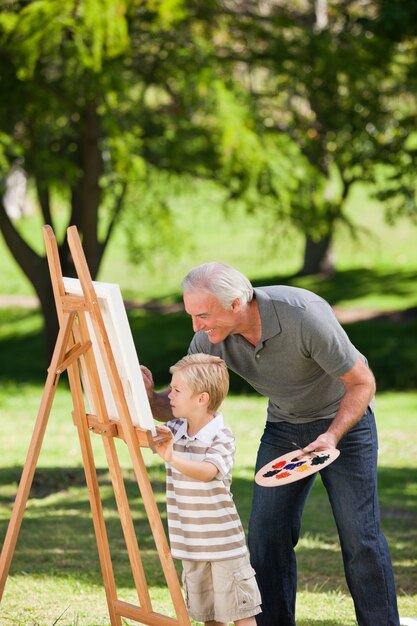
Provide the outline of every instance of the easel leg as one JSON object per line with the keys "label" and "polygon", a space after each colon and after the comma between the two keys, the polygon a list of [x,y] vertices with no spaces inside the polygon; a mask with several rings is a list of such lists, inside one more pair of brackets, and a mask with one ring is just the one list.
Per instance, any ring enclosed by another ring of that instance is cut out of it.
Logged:
{"label": "easel leg", "polygon": [[58,336],[50,366],[35,425],[13,508],[11,517],[6,534],[0,559],[0,600],[1,600],[14,552],[35,471],[46,428],[58,383],[60,375],[58,371],[59,364],[63,361],[70,337],[74,314],[65,314]]}
{"label": "easel leg", "polygon": [[134,468],[135,473],[149,521],[162,567],[164,572],[171,598],[177,614],[179,624],[186,626],[190,626],[190,622],[173,560],[153,492],[149,477],[141,452],[129,443],[129,449]]}
{"label": "easel leg", "polygon": [[126,545],[139,602],[141,606],[150,614],[152,611],[152,604],[147,585],[145,573],[139,549],[129,505],[128,499],[120,465],[118,461],[117,453],[114,440],[110,438],[103,438],[103,443],[108,463],[114,492]]}
{"label": "easel leg", "polygon": [[71,365],[68,372],[74,404],[74,419],[78,432],[91,509],[98,550],[110,620],[112,626],[121,626],[121,619],[115,609],[115,602],[117,598],[116,587],[110,551],[98,483],[90,437],[87,425],[79,378],[75,374]]}

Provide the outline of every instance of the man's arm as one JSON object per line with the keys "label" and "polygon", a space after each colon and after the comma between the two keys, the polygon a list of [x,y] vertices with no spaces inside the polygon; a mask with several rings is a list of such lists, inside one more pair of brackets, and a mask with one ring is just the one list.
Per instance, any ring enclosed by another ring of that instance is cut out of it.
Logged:
{"label": "man's arm", "polygon": [[169,392],[169,388],[160,392],[155,392],[154,387],[154,383],[152,374],[150,370],[144,366],[141,366],[141,370],[153,416],[156,420],[166,422],[173,418],[173,416],[168,396]]}
{"label": "man's arm", "polygon": [[339,409],[328,430],[303,449],[308,452],[336,447],[341,438],[359,421],[365,412],[375,392],[376,388],[375,380],[371,371],[360,357],[356,362],[352,369],[340,377],[345,387],[345,393],[340,404]]}

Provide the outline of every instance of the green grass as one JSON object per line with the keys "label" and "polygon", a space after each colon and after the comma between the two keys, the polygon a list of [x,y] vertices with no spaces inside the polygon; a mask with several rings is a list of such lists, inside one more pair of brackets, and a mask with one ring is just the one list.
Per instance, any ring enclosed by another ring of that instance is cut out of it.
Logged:
{"label": "green grass", "polygon": [[[60,384],[54,403],[28,504],[0,610],[1,625],[50,626],[65,611],[58,623],[62,626],[100,626],[109,623],[77,437],[71,418],[71,398],[65,384]],[[391,549],[402,615],[417,615],[417,532],[415,521],[417,486],[413,477],[417,469],[417,442],[414,436],[417,392],[380,394],[377,400],[380,441],[379,477],[383,527]],[[298,625],[303,626],[349,626],[355,624],[352,603],[345,584],[338,541],[325,491],[318,478],[307,504],[304,516],[302,537],[297,548],[299,566]],[[8,444],[2,448],[0,466],[0,539],[4,535],[42,392],[42,386],[9,384],[2,394],[0,440]],[[265,401],[257,396],[231,396],[226,399],[223,410],[236,435],[238,446],[232,491],[246,529],[249,517],[253,480],[253,469],[258,441],[264,425]],[[170,614],[172,609],[125,446],[120,441],[119,452],[132,512],[155,609]],[[135,594],[100,438],[92,435],[101,492],[119,595],[134,602]],[[146,449],[144,454],[160,510],[165,524],[164,471],[159,458]]]}

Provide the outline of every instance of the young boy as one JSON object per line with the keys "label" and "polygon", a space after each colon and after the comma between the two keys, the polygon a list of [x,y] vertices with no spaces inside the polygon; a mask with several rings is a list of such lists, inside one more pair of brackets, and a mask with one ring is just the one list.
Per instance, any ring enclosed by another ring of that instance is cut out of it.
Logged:
{"label": "young boy", "polygon": [[261,600],[254,573],[249,561],[243,529],[230,491],[231,477],[235,448],[234,437],[230,429],[224,426],[222,414],[217,411],[229,389],[229,378],[226,363],[218,357],[202,354],[187,355],[169,369],[172,376],[169,398],[174,419],[157,429],[162,433],[172,435],[155,449],[167,464],[167,507],[169,532],[172,556],[183,561],[183,583],[188,610],[191,617],[207,626],[225,626],[231,621],[237,626],[256,626],[255,615],[261,612],[260,606]]}

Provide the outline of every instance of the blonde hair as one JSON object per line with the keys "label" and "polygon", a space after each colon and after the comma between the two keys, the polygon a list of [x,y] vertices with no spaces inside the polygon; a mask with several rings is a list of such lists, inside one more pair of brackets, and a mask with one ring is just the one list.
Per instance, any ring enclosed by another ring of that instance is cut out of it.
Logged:
{"label": "blonde hair", "polygon": [[200,353],[187,355],[181,359],[169,369],[170,373],[180,372],[186,382],[195,394],[207,392],[209,396],[208,410],[213,412],[217,410],[228,393],[229,387],[229,374],[226,364],[223,359],[215,356]]}

